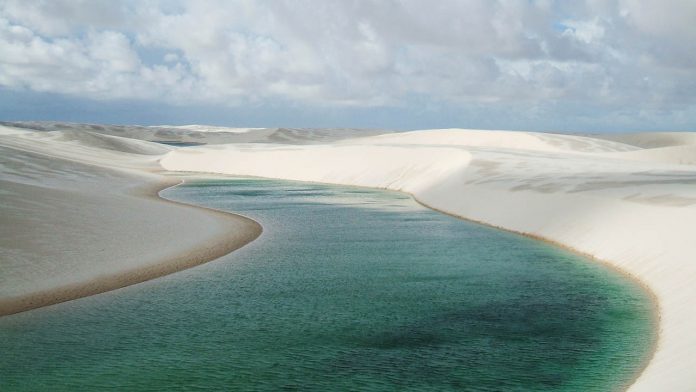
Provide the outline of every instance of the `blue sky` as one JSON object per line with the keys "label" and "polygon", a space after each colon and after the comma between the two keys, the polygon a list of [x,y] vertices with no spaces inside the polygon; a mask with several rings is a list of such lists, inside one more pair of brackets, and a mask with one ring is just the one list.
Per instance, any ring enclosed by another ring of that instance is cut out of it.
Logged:
{"label": "blue sky", "polygon": [[237,126],[350,127],[413,129],[448,127],[572,131],[696,130],[696,2],[691,0],[483,1],[154,1],[24,1],[0,0],[0,120],[45,120],[152,125],[198,123]]}

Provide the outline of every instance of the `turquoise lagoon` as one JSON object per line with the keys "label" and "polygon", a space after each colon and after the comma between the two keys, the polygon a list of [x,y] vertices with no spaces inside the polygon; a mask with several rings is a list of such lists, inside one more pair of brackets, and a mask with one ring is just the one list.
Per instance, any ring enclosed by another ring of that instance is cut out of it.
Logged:
{"label": "turquoise lagoon", "polygon": [[265,232],[255,242],[214,262],[124,289],[0,319],[0,391],[79,390],[174,391],[178,390],[419,391],[469,390],[474,391],[602,391],[625,387],[646,363],[655,338],[652,301],[637,283],[602,265],[541,242],[450,217],[424,208],[404,194],[369,189],[253,179],[197,181],[162,192],[167,198],[239,213],[261,222]]}

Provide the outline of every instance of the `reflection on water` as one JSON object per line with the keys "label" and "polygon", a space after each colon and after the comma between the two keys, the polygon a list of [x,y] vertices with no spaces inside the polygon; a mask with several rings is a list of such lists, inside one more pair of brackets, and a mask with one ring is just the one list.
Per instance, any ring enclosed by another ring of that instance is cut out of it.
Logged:
{"label": "reflection on water", "polygon": [[0,319],[0,390],[61,390],[117,388],[123,390],[478,390],[583,391],[612,389],[629,381],[647,356],[653,335],[650,302],[640,287],[611,270],[545,244],[436,213],[398,193],[288,182],[245,179],[197,182],[165,191],[164,197],[242,213],[262,223],[265,232],[257,241],[215,262],[132,287],[39,310]]}

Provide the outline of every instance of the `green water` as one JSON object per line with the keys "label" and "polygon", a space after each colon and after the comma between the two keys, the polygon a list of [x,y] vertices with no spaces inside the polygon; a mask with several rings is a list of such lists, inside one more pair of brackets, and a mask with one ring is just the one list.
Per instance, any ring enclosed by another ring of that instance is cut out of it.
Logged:
{"label": "green water", "polygon": [[648,354],[654,335],[650,299],[635,283],[602,266],[546,244],[449,217],[424,208],[399,193],[249,179],[199,182],[165,191],[169,198],[242,213],[262,223],[265,232],[257,241],[215,262],[128,288],[0,319],[0,391],[122,390],[137,391],[210,390],[357,390],[586,391],[614,389],[630,381]]}

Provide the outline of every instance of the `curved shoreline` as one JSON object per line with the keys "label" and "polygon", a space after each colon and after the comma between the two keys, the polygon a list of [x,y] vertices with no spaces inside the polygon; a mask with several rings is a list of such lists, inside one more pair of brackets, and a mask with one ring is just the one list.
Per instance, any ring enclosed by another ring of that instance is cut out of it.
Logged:
{"label": "curved shoreline", "polygon": [[133,192],[133,196],[153,199],[206,213],[214,216],[227,223],[226,227],[222,232],[193,248],[174,257],[152,264],[120,272],[100,276],[91,280],[39,291],[30,294],[0,299],[0,317],[56,304],[114,290],[150,280],[212,261],[242,247],[257,238],[262,232],[262,228],[259,223],[249,218],[239,215],[175,201],[163,197],[158,194],[162,191],[185,182],[181,181],[164,181],[141,188]]}
{"label": "curved shoreline", "polygon": [[[377,187],[309,181],[303,181],[243,175],[233,175],[237,178],[248,178],[264,180],[276,180],[314,184],[326,186],[336,186],[401,193],[408,196],[418,204],[426,208],[448,216],[506,232],[536,240],[578,255],[592,262],[597,263],[617,273],[638,285],[646,293],[650,300],[652,324],[654,335],[650,337],[652,341],[649,353],[642,361],[640,368],[626,384],[619,387],[619,391],[625,391],[631,388],[648,367],[658,349],[661,338],[661,308],[656,294],[648,284],[627,270],[620,267],[608,260],[604,260],[597,257],[564,244],[539,235],[514,230],[448,212],[432,206],[422,201],[414,194],[408,191]],[[224,180],[225,174],[211,173],[191,172],[199,175],[204,174],[219,175],[218,180]]]}
{"label": "curved shoreline", "polygon": [[[334,186],[384,191],[401,193],[408,196],[421,206],[452,217],[499,230],[533,239],[578,255],[591,261],[602,265],[616,272],[641,287],[648,295],[651,304],[654,335],[652,339],[649,355],[643,361],[639,370],[626,385],[621,386],[619,390],[624,391],[629,390],[646,370],[655,356],[661,341],[661,307],[657,296],[648,283],[642,280],[627,270],[618,266],[609,260],[605,260],[562,243],[542,236],[510,229],[482,221],[477,220],[445,211],[432,206],[422,201],[413,193],[403,190],[397,190],[384,187],[379,187],[301,180],[294,180],[246,175],[233,175],[237,178],[248,178],[266,180],[276,180]],[[207,174],[223,176],[227,175],[218,173],[191,172],[199,175]]]}
{"label": "curved shoreline", "polygon": [[608,260],[600,259],[592,255],[556,241],[544,237],[539,235],[517,231],[447,212],[429,205],[421,201],[413,194],[401,191],[396,191],[407,194],[417,203],[429,209],[452,217],[499,230],[536,240],[578,255],[604,266],[616,272],[635,283],[639,286],[647,293],[651,303],[654,335],[654,339],[652,339],[649,355],[644,359],[640,369],[627,384],[621,387],[620,391],[628,391],[639,378],[643,374],[654,357],[660,344],[661,333],[661,317],[660,304],[657,296],[648,284],[633,274],[626,270],[619,267]]}

